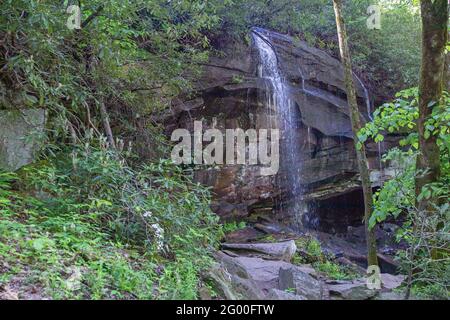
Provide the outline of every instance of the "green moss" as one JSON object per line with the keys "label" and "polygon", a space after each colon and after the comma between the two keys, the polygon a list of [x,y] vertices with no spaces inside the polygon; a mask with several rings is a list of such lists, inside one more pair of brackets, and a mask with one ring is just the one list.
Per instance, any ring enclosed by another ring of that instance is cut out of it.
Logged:
{"label": "green moss", "polygon": [[270,234],[268,235],[267,235],[262,238],[261,237],[261,242],[270,243],[274,243],[278,242],[278,240],[274,235]]}

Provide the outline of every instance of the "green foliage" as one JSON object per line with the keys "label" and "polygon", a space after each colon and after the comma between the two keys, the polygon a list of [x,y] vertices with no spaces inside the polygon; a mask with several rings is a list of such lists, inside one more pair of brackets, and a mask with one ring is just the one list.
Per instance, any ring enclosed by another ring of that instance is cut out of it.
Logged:
{"label": "green foliage", "polygon": [[[94,142],[93,137],[101,138],[103,125],[98,106],[104,103],[111,119],[114,137],[145,141],[145,133],[156,141],[160,131],[144,122],[142,131],[137,132],[136,122],[170,105],[170,99],[190,89],[190,81],[201,69],[197,66],[208,58],[208,40],[204,34],[220,21],[214,11],[223,1],[165,1],[125,0],[90,1],[81,3],[82,25],[81,30],[71,30],[65,25],[70,15],[65,13],[67,6],[79,2],[69,1],[0,1],[0,37],[4,40],[1,47],[0,109],[20,107],[47,108],[49,117],[47,159],[22,170],[13,185],[20,190],[10,191],[12,175],[1,173],[0,254],[8,263],[8,271],[0,278],[6,281],[23,273],[46,289],[48,294],[57,298],[160,298],[175,297],[194,298],[197,291],[199,270],[210,264],[209,253],[221,236],[220,227],[209,208],[209,191],[191,181],[190,173],[165,161],[131,167],[128,162],[135,157],[129,154],[120,155],[106,148],[104,142]],[[164,285],[174,278],[184,279],[170,286]],[[162,146],[164,141],[159,140],[153,143]],[[160,284],[161,292],[154,290]],[[66,145],[70,137],[71,147]]]}
{"label": "green foliage", "polygon": [[2,282],[6,283],[15,277],[26,275],[29,284],[37,284],[46,289],[42,296],[49,296],[56,299],[67,298],[75,299],[88,298],[96,299],[105,298],[134,298],[149,299],[154,277],[154,267],[151,263],[140,257],[141,253],[135,252],[132,259],[127,256],[136,249],[111,240],[93,220],[74,210],[62,214],[53,211],[39,199],[17,195],[11,205],[2,207],[0,225],[0,256],[9,266],[2,277]]}
{"label": "green foliage", "polygon": [[[203,33],[218,23],[214,1],[193,0],[168,2],[164,0],[149,1],[141,0],[116,0],[83,2],[81,6],[82,26],[81,30],[70,30],[65,24],[71,15],[65,13],[68,4],[80,4],[75,1],[59,1],[17,0],[0,2],[0,38],[5,39],[0,49],[2,75],[0,79],[0,109],[16,106],[48,108],[50,117],[49,134],[53,141],[66,137],[70,126],[74,128],[77,136],[82,137],[87,130],[94,129],[95,134],[99,133],[102,123],[96,108],[103,101],[109,109],[129,108],[136,119],[170,106],[170,98],[190,89],[189,80],[200,70],[197,63],[206,61],[208,54],[208,40]],[[112,118],[123,126],[123,116],[114,117],[112,112]],[[117,136],[121,137],[125,131],[116,130]]]}
{"label": "green foliage", "polygon": [[241,76],[237,75],[233,75],[232,82],[234,84],[240,84],[244,82],[244,78]]}
{"label": "green foliage", "polygon": [[189,257],[182,257],[174,264],[169,265],[164,271],[158,284],[159,288],[158,290],[160,298],[172,300],[176,299],[189,300],[193,300],[197,299],[199,281],[198,276],[198,267],[194,265],[194,264]]}
{"label": "green foliage", "polygon": [[[420,299],[436,299],[447,300],[450,298],[449,295],[448,285],[447,288],[437,283],[436,284],[426,285],[425,286],[420,284],[413,285],[411,289],[411,295]],[[447,277],[449,276],[448,274]]]}
{"label": "green foliage", "polygon": [[[105,147],[103,143],[95,144],[88,140],[84,146],[63,150],[54,157],[22,169],[21,178],[14,183],[21,188],[20,192],[11,190],[11,184],[16,177],[6,173],[0,174],[0,256],[13,267],[8,273],[12,277],[22,272],[28,272],[30,279],[42,285],[53,298],[90,298],[94,299],[117,298],[195,298],[199,282],[199,272],[211,263],[210,250],[215,247],[222,236],[217,218],[209,209],[209,191],[191,181],[190,174],[166,161],[144,165],[138,169],[129,167],[121,156]],[[161,291],[155,291],[155,284],[161,284]],[[159,270],[165,270],[160,277]]]}
{"label": "green foliage", "polygon": [[375,111],[373,115],[373,121],[368,123],[358,134],[359,141],[363,143],[372,138],[376,143],[384,141],[384,132],[410,134],[409,137],[401,142],[402,147],[407,144],[413,145],[414,149],[418,149],[418,146],[416,130],[416,121],[419,115],[418,108],[418,88],[412,88],[396,93],[396,100],[384,104]]}
{"label": "green foliage", "polygon": [[283,291],[287,292],[285,293],[296,294],[296,288],[288,288]]}
{"label": "green foliage", "polygon": [[298,249],[292,260],[293,264],[312,264],[315,270],[323,273],[331,279],[342,280],[352,279],[358,276],[357,274],[345,266],[333,262],[334,257],[324,253],[321,246],[320,242],[312,237],[309,236],[300,238],[295,241]]}
{"label": "green foliage", "polygon": [[244,221],[239,222],[233,221],[234,222],[225,223],[223,226],[223,232],[226,233],[231,233],[236,231],[241,230],[246,228],[246,222]]}
{"label": "green foliage", "polygon": [[[372,4],[378,4],[381,8],[381,30],[369,30],[365,27],[367,14],[350,28],[351,43],[353,43],[353,60],[356,68],[366,75],[368,81],[377,95],[392,98],[394,94],[402,89],[418,85],[421,56],[421,22],[419,4],[413,0],[403,0],[397,1],[387,0],[368,1]],[[363,10],[367,10],[366,1]]]}
{"label": "green foliage", "polygon": [[[386,134],[394,133],[406,136],[399,142],[403,150],[396,148],[389,151],[383,158],[394,170],[394,176],[384,184],[383,188],[376,194],[375,207],[374,213],[370,221],[372,227],[378,222],[384,221],[391,213],[395,218],[402,212],[413,207],[416,201],[415,190],[415,177],[421,172],[416,172],[415,161],[419,147],[416,123],[419,115],[418,108],[418,91],[416,87],[399,92],[394,101],[384,104],[374,112],[374,119],[363,128],[358,134],[359,142],[364,143],[370,139],[376,142],[382,142]],[[449,190],[450,174],[449,156],[450,152],[450,97],[447,92],[444,92],[442,99],[439,103],[434,103],[429,106],[434,108],[431,117],[425,122],[425,137],[428,138],[433,135],[437,137],[437,142],[440,148],[440,155],[442,167],[442,174],[441,181],[424,187],[418,198],[424,198],[439,197],[444,199]]]}
{"label": "green foliage", "polygon": [[[365,82],[369,83],[378,97],[392,97],[394,93],[403,88],[417,85],[420,63],[421,26],[418,5],[417,1],[405,0],[398,1],[384,0],[360,0],[345,2],[344,8],[354,66],[362,74]],[[287,33],[314,46],[325,50],[338,57],[338,47],[334,11],[332,1],[324,0],[282,0],[274,1],[252,0],[233,0],[233,6],[218,11],[222,19],[222,25],[219,30],[221,34],[225,33],[234,35],[240,39],[251,27],[262,27],[283,33]],[[368,9],[370,5],[379,5],[381,9],[381,30],[371,30],[367,29]]]}
{"label": "green foliage", "polygon": [[[418,140],[416,122],[419,116],[418,107],[418,88],[411,88],[397,93],[395,101],[384,104],[374,112],[374,120],[366,125],[358,134],[359,140],[364,143],[368,138],[372,138],[376,142],[380,142],[384,140],[384,132],[393,133],[408,134],[408,136],[400,142],[400,146],[410,146],[417,151],[418,147]],[[437,101],[430,103],[429,107],[433,109],[431,117],[426,120],[425,127],[425,138],[427,139],[432,135],[437,137],[442,156],[448,155],[450,150],[450,95],[444,90],[441,101]]]}
{"label": "green foliage", "polygon": [[330,261],[324,261],[326,262],[322,262],[316,263],[314,264],[314,268],[320,272],[322,272],[327,275],[330,279],[337,280],[350,280],[355,278],[356,276],[357,275],[347,268],[338,264],[334,263]]}
{"label": "green foliage", "polygon": [[389,162],[393,172],[392,178],[384,183],[383,187],[374,194],[374,211],[368,223],[372,229],[376,224],[385,221],[390,216],[398,218],[402,212],[414,206],[415,198],[415,183],[416,171],[415,166],[417,153],[411,150],[406,151],[402,151],[395,147],[387,153],[383,158],[383,162]]}
{"label": "green foliage", "polygon": [[[398,251],[398,257],[401,269],[406,273],[411,275],[406,284],[411,288],[411,293],[420,297],[436,299],[446,299],[450,298],[450,255],[449,247],[450,217],[449,202],[442,205],[436,205],[435,210],[432,215],[426,212],[410,208],[406,211],[407,220],[397,234],[397,238],[406,242],[408,246],[407,250]],[[450,193],[446,193],[445,200],[449,199]]]}
{"label": "green foliage", "polygon": [[[450,163],[449,159],[450,149],[450,99],[448,93],[444,92],[441,101],[430,103],[429,107],[433,108],[432,115],[425,121],[425,139],[435,135],[440,150],[441,176],[438,181],[425,185],[416,199],[415,180],[417,176],[424,173],[416,171],[416,159],[419,152],[419,147],[416,123],[419,115],[418,108],[418,90],[414,88],[399,92],[395,100],[380,107],[374,114],[374,120],[358,133],[361,144],[372,138],[376,142],[383,141],[385,134],[400,134],[404,136],[400,143],[401,149],[397,148],[391,149],[383,158],[393,173],[391,179],[385,182],[382,188],[375,194],[374,211],[370,221],[370,226],[374,227],[376,223],[384,221],[389,217],[397,218],[401,217],[405,221],[397,235],[397,239],[406,243],[408,248],[397,253],[403,271],[410,276],[408,285],[414,295],[422,296],[426,295],[430,298],[448,298],[450,271],[449,241],[450,215],[448,200],[450,196]],[[416,208],[416,200],[434,199],[433,203],[434,209],[432,213]]]}
{"label": "green foliage", "polygon": [[295,242],[298,248],[300,248],[305,251],[308,256],[309,262],[313,262],[317,261],[324,260],[324,256],[322,250],[321,245],[319,241],[312,237],[304,237],[297,239]]}

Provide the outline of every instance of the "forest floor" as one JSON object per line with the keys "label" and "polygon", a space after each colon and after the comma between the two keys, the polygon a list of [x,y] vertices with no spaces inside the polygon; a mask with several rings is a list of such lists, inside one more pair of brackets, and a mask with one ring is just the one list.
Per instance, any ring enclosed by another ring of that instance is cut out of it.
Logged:
{"label": "forest floor", "polygon": [[[204,274],[203,279],[205,286],[200,286],[199,299],[233,299],[286,300],[359,299],[402,299],[400,287],[405,277],[396,273],[397,265],[390,254],[397,249],[389,241],[396,226],[386,225],[378,231],[380,243],[381,290],[368,290],[365,260],[364,232],[362,228],[350,228],[345,237],[314,231],[300,234],[278,224],[264,222],[251,226],[246,226],[227,233],[219,251],[215,255],[217,264]],[[33,253],[38,249],[43,250],[38,243],[32,243],[32,248],[23,249],[15,253],[26,259],[21,262],[8,260],[0,255],[0,300],[30,300],[55,299],[48,292],[48,286],[54,286],[50,281],[46,284],[39,280],[53,274],[51,270],[55,267],[45,254],[40,256],[46,261],[40,261]],[[66,290],[83,284],[83,270],[72,265],[68,259],[64,264],[64,273],[61,277],[68,283]],[[9,243],[9,251],[20,249],[19,243]],[[131,299],[138,298],[131,295],[123,298]],[[37,259],[34,264],[28,259]],[[104,283],[105,288],[113,284]],[[129,257],[131,263],[135,263],[134,259]],[[117,250],[117,247],[105,250]]]}

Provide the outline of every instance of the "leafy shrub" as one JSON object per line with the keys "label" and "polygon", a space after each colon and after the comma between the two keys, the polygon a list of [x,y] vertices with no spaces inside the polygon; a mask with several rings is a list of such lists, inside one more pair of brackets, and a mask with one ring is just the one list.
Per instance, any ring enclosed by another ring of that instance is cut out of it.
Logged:
{"label": "leafy shrub", "polygon": [[224,224],[223,227],[223,232],[226,233],[231,233],[236,231],[241,230],[246,228],[246,222],[244,221],[239,222],[233,221],[234,222],[229,222]]}
{"label": "leafy shrub", "polygon": [[321,246],[320,242],[312,237],[307,236],[295,240],[298,250],[294,256],[292,262],[295,264],[311,264],[318,271],[324,273],[328,277],[332,279],[339,280],[353,279],[358,275],[348,268],[333,262],[334,257],[324,253]]}
{"label": "leafy shrub", "polygon": [[320,262],[316,263],[313,265],[315,269],[327,275],[330,279],[337,280],[349,280],[354,279],[358,275],[353,272],[344,266],[334,263],[330,261],[326,261],[324,262]]}
{"label": "leafy shrub", "polygon": [[[388,163],[393,175],[375,195],[374,212],[369,222],[371,227],[389,217],[397,218],[401,217],[405,222],[398,232],[397,237],[398,241],[404,241],[407,245],[407,250],[398,250],[398,258],[403,272],[408,274],[407,291],[411,290],[412,294],[429,298],[448,298],[450,285],[450,257],[449,252],[450,208],[448,201],[450,194],[450,129],[449,125],[450,117],[450,98],[447,92],[444,93],[441,101],[429,104],[434,109],[431,116],[425,123],[425,139],[433,135],[437,137],[437,143],[440,149],[441,176],[438,181],[424,186],[416,199],[415,180],[417,176],[424,173],[416,171],[416,158],[419,152],[419,148],[416,121],[419,115],[418,108],[418,91],[416,87],[399,92],[395,100],[380,107],[374,114],[374,120],[358,133],[361,144],[370,139],[379,142],[383,141],[386,134],[391,133],[400,134],[404,137],[400,142],[400,148],[393,148],[384,155],[383,160]],[[434,199],[432,212],[420,210],[416,207],[416,200]]]}
{"label": "leafy shrub", "polygon": [[[25,265],[31,266],[30,277],[45,287],[50,295],[56,298],[171,298],[177,297],[195,298],[199,281],[199,272],[211,263],[210,252],[217,244],[222,235],[218,219],[209,209],[209,191],[191,181],[190,174],[166,161],[144,165],[137,169],[129,167],[120,155],[106,148],[103,143],[95,145],[90,141],[83,146],[63,150],[55,156],[25,168],[19,173],[22,178],[14,183],[21,188],[20,192],[10,190],[15,175],[2,173],[0,180],[1,191],[0,212],[0,254],[13,268],[8,272],[13,276],[25,271]],[[162,292],[155,291],[155,285],[160,283]],[[183,279],[176,282],[172,279]]]}
{"label": "leafy shrub", "polygon": [[[408,244],[408,249],[400,251],[398,254],[401,269],[408,274],[407,285],[408,293],[409,289],[413,295],[418,295],[422,297],[437,299],[446,299],[450,298],[450,252],[449,253],[450,216],[449,203],[438,206],[432,215],[426,212],[417,210],[415,207],[409,207],[406,213],[407,217],[407,221],[398,232],[397,237]],[[447,200],[450,195],[450,193],[447,193]]]}
{"label": "leafy shrub", "polygon": [[296,242],[295,240],[298,249],[299,248],[301,252],[306,256],[302,258],[308,263],[312,263],[325,260],[325,258],[320,242],[314,238],[309,236],[308,236],[297,239]]}

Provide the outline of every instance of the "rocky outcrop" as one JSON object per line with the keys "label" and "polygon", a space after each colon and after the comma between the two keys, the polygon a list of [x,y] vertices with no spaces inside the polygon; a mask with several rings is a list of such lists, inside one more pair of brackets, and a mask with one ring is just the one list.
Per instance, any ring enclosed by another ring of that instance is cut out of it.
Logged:
{"label": "rocky outcrop", "polygon": [[259,256],[259,257],[271,259],[276,259],[288,262],[290,262],[292,258],[296,252],[297,248],[295,243],[292,239],[291,241],[282,242],[278,243],[266,243],[232,244],[222,244],[222,249],[245,253],[247,255]]}
{"label": "rocky outcrop", "polygon": [[[282,170],[275,176],[262,176],[258,166],[240,165],[210,167],[196,172],[197,181],[212,187],[215,197],[213,208],[224,220],[242,219],[252,215],[274,215],[286,222],[293,213],[280,209],[300,200],[307,205],[303,210],[307,213],[313,209],[324,208],[320,204],[325,200],[354,192],[355,211],[348,212],[350,223],[360,224],[363,213],[357,205],[362,203],[362,197],[358,193],[360,186],[348,112],[342,66],[339,61],[322,51],[290,37],[255,28],[254,32],[264,33],[277,54],[279,67],[286,78],[291,99],[299,111],[296,139],[301,147],[302,165],[299,173],[303,191],[301,195],[293,194],[286,182],[286,173]],[[193,120],[203,120],[204,129],[215,128],[220,130],[237,128],[248,129],[259,129],[277,126],[269,109],[262,98],[271,88],[267,80],[258,76],[258,54],[251,44],[229,39],[221,39],[220,46],[216,48],[221,54],[211,57],[210,61],[204,64],[202,76],[195,83],[195,96],[177,98],[173,103],[172,109],[163,116],[168,136],[176,128],[193,129]],[[379,150],[390,144],[388,140],[384,146],[369,145],[369,158],[374,172],[380,168]],[[355,77],[361,114],[367,118],[366,94],[359,80]],[[374,173],[374,186],[383,179],[383,175]],[[286,156],[282,152],[281,161]],[[314,223],[318,221],[304,221]]]}
{"label": "rocky outcrop", "polygon": [[20,109],[22,110],[6,111],[7,110],[0,111],[0,167],[1,169],[14,171],[32,162],[36,152],[41,146],[41,139],[45,128],[46,114],[45,110],[41,109]]}
{"label": "rocky outcrop", "polygon": [[[399,299],[395,295],[391,297],[392,290],[398,288],[405,278],[401,275],[381,274],[381,288],[377,290],[368,289],[366,278],[359,278],[352,280],[330,280],[322,273],[318,272],[309,265],[295,265],[288,261],[276,260],[271,255],[270,260],[252,256],[250,251],[243,252],[242,249],[250,244],[235,245],[226,250],[216,253],[216,264],[204,275],[204,279],[220,298],[230,300],[249,299],[260,300],[365,300],[378,298],[389,299]],[[266,244],[278,248],[285,247],[287,242]],[[254,244],[256,248],[261,249],[261,244]]]}
{"label": "rocky outcrop", "polygon": [[354,281],[332,281],[328,282],[328,288],[330,295],[332,299],[357,300],[367,300],[374,297],[379,293],[375,290],[372,290],[367,287],[366,281],[362,280],[356,280]]}
{"label": "rocky outcrop", "polygon": [[405,276],[401,275],[394,275],[386,273],[382,273],[381,276],[382,287],[388,291],[393,290],[401,286],[405,280]]}
{"label": "rocky outcrop", "polygon": [[323,284],[318,280],[314,278],[311,274],[314,274],[315,270],[307,267],[289,266],[287,267],[281,267],[279,271],[279,285],[280,289],[286,291],[286,290],[295,292],[295,294],[304,297],[309,300],[321,300],[325,298],[325,294]]}
{"label": "rocky outcrop", "polygon": [[350,281],[328,281],[326,282],[329,293],[331,299],[340,300],[338,299],[349,300],[365,300],[372,299],[379,296],[386,300],[392,299],[395,300],[403,299],[396,296],[389,297],[393,290],[401,286],[404,280],[404,276],[400,275],[381,274],[381,290],[375,290],[368,288],[366,279],[358,279]]}
{"label": "rocky outcrop", "polygon": [[274,288],[278,288],[279,271],[282,266],[287,267],[291,265],[285,261],[265,260],[260,258],[246,257],[232,257],[226,254],[219,252],[217,258],[219,265],[214,268],[213,275],[210,279],[221,279],[221,281],[212,281],[220,286],[217,291],[229,291],[235,297],[239,299],[256,299],[260,300],[265,299],[270,290]]}

